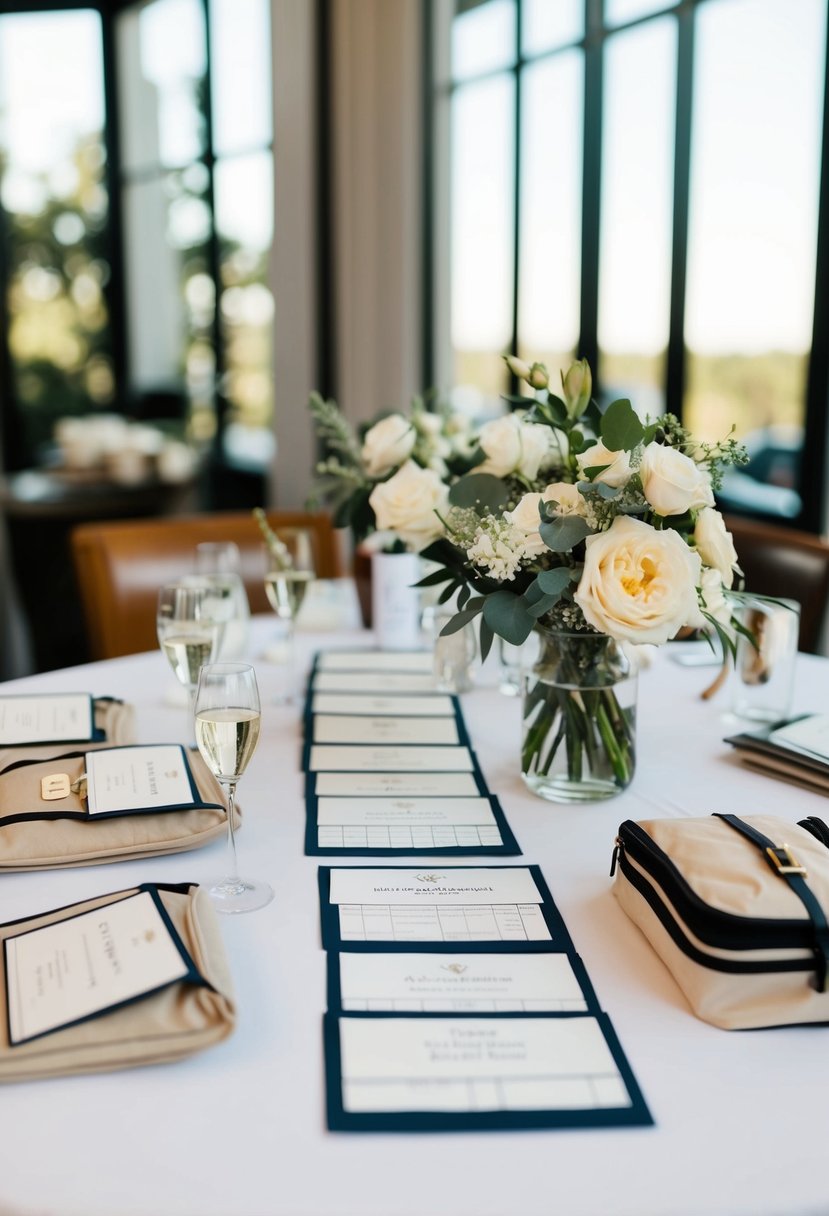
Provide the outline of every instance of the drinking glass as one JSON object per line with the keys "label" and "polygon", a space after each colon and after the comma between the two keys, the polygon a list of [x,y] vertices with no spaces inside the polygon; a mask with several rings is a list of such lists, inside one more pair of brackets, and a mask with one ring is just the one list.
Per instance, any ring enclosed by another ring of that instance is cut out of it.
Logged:
{"label": "drinking glass", "polygon": [[200,667],[204,664],[211,662],[216,656],[223,625],[217,615],[217,597],[206,584],[183,581],[163,585],[159,591],[156,623],[159,643],[176,677],[188,692],[192,709]]}
{"label": "drinking glass", "polygon": [[250,665],[238,663],[211,663],[201,667],[194,705],[196,742],[203,759],[227,793],[228,841],[230,873],[210,885],[208,890],[217,910],[226,913],[248,912],[263,907],[273,899],[274,892],[266,882],[243,879],[239,875],[233,822],[236,787],[256,747],[260,731],[260,701],[254,669]]}
{"label": "drinking glass", "polygon": [[204,542],[196,545],[196,574],[214,588],[222,603],[222,618],[225,624],[217,658],[230,661],[242,658],[247,650],[250,610],[246,591],[241,576],[241,559],[238,546],[232,542]]}
{"label": "drinking glass", "polygon": [[273,540],[265,546],[265,592],[279,623],[279,632],[275,643],[267,648],[266,657],[284,668],[284,691],[276,700],[284,702],[294,701],[296,692],[295,621],[315,573],[312,534],[307,528],[284,528],[273,534]]}

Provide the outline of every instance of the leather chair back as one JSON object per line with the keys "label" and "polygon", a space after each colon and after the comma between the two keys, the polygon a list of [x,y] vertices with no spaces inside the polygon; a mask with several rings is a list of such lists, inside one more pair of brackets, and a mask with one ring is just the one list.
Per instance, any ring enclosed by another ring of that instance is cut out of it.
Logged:
{"label": "leather chair back", "polygon": [[745,576],[745,590],[759,594],[796,600],[801,607],[799,649],[816,654],[818,650],[829,594],[829,544],[814,535],[767,523],[728,515],[724,521],[734,540],[740,566]]}
{"label": "leather chair back", "polygon": [[[263,536],[256,521],[250,512],[237,512],[77,525],[71,535],[72,555],[92,659],[103,659],[155,649],[157,643],[155,619],[158,589],[163,584],[195,572],[196,545],[203,542],[234,542],[240,549],[242,577],[253,613],[270,611],[264,590]],[[312,532],[317,576],[324,578],[338,577],[341,573],[338,548],[330,517],[323,513],[271,511],[266,514],[272,528],[306,527]]]}

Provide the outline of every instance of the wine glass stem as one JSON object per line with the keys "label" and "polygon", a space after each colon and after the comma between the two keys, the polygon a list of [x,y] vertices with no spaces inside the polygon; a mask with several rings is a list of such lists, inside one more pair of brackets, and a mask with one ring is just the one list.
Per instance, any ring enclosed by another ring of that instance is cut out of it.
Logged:
{"label": "wine glass stem", "polygon": [[234,814],[236,782],[227,782],[228,800],[228,848],[230,864],[230,876],[233,880],[238,878],[238,865],[234,827]]}

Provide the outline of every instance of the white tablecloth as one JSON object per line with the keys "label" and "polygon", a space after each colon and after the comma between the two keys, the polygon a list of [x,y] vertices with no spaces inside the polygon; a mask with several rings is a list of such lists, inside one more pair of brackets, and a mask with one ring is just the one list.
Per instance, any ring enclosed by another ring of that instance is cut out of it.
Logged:
{"label": "white tablecloth", "polygon": [[[624,818],[771,811],[793,821],[811,813],[829,818],[824,798],[742,770],[722,741],[724,700],[702,703],[697,696],[712,672],[680,668],[663,653],[640,680],[637,778],[627,794],[603,804],[562,808],[527,794],[518,777],[519,703],[481,685],[463,698],[464,713],[486,777],[503,805],[528,862],[539,862],[605,1009],[609,1013],[657,1124],[650,1129],[427,1135],[331,1135],[325,1130],[321,1020],[325,1005],[324,956],[320,946],[315,859],[303,856],[304,815],[299,710],[266,704],[275,691],[274,668],[256,661],[265,708],[260,746],[239,788],[245,819],[238,843],[242,870],[271,881],[277,899],[263,911],[221,921],[239,998],[238,1032],[222,1046],[184,1063],[105,1075],[7,1086],[0,1089],[0,1212],[44,1216],[544,1216],[773,1216],[829,1213],[829,1030],[817,1027],[729,1034],[694,1019],[673,980],[614,901],[608,872],[616,826]],[[48,873],[4,876],[0,882],[0,920],[12,919],[143,881],[202,881],[223,870],[223,845],[215,844],[201,851],[153,860]],[[168,704],[172,678],[160,654],[150,653],[3,684],[3,692],[81,690],[124,697],[137,705],[140,741],[180,741],[190,737],[184,709]],[[794,709],[829,711],[829,661],[800,657]],[[304,650],[360,640],[356,633],[305,636]],[[273,625],[264,617],[255,623],[256,654]]]}

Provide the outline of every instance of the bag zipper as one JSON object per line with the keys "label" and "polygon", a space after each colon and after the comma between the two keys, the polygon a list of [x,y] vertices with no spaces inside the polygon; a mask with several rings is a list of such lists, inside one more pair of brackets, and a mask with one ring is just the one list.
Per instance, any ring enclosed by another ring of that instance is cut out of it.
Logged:
{"label": "bag zipper", "polygon": [[625,853],[629,855],[663,891],[665,899],[684,923],[700,941],[710,946],[723,949],[744,950],[786,948],[813,949],[812,923],[806,918],[768,918],[741,916],[710,907],[693,889],[669,857],[640,826],[630,820],[621,824],[615,840],[611,868],[611,876],[620,864],[624,874]]}

